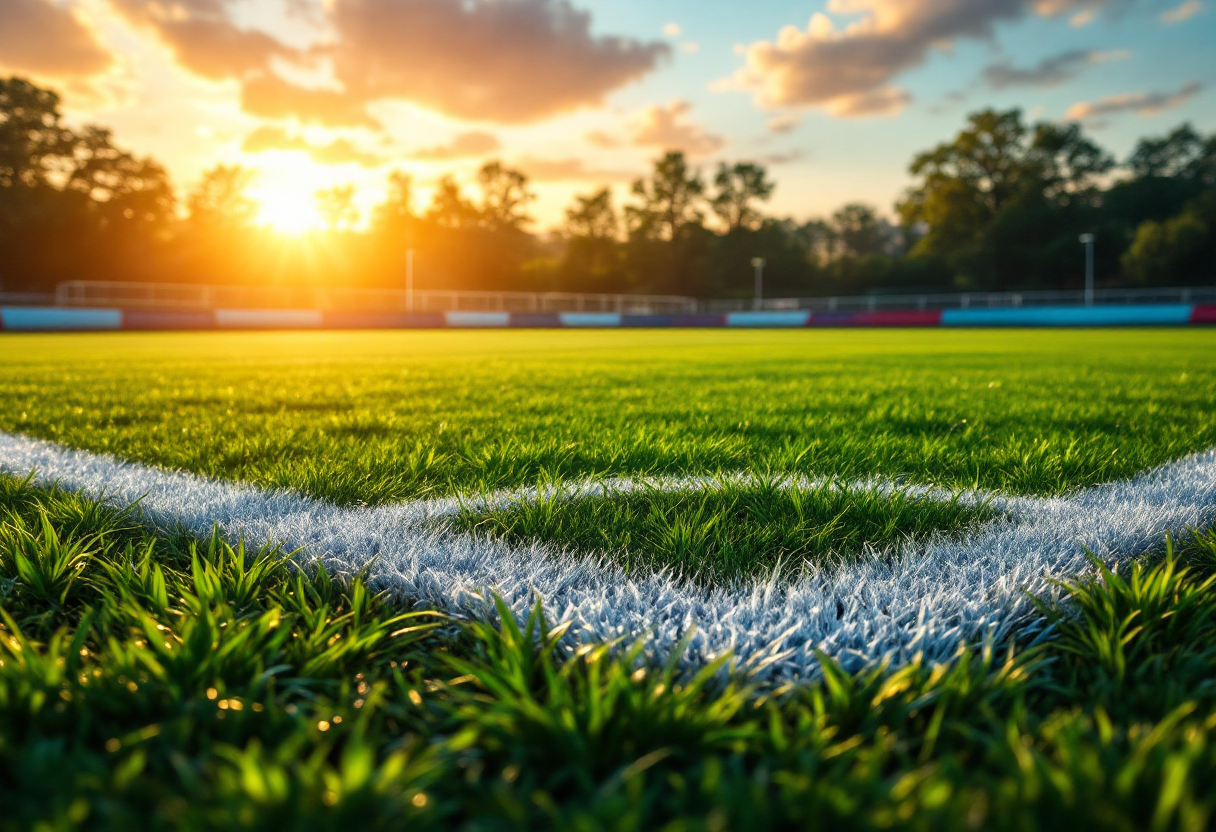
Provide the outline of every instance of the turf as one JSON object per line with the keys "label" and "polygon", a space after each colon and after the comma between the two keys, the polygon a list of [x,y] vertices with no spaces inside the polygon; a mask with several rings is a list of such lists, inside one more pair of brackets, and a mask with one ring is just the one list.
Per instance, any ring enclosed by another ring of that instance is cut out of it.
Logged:
{"label": "turf", "polygon": [[898,545],[943,533],[958,533],[996,515],[985,503],[973,504],[957,498],[928,499],[907,491],[842,487],[832,480],[817,484],[791,483],[781,477],[748,481],[718,480],[699,490],[670,490],[654,485],[628,490],[610,488],[597,496],[574,495],[557,487],[539,496],[486,507],[474,502],[467,503],[451,523],[457,530],[521,543],[540,541],[580,553],[605,555],[628,568],[669,569],[679,575],[710,583],[775,575],[792,578],[807,564],[822,565],[847,559],[868,548],[893,551]]}
{"label": "turf", "polygon": [[1042,608],[1055,625],[1049,640],[1006,653],[963,655],[949,667],[909,666],[845,676],[827,663],[823,683],[763,692],[712,667],[691,678],[638,661],[636,651],[594,648],[571,655],[537,615],[526,626],[451,622],[413,615],[359,583],[338,584],[323,573],[300,573],[273,551],[251,552],[219,542],[153,537],[129,514],[0,476],[0,830],[61,829],[743,829],[1206,829],[1216,818],[1216,687],[1209,682],[1216,671],[1216,535],[1199,535],[1120,576],[1105,572],[1067,587],[1073,603]]}
{"label": "turf", "polygon": [[[629,642],[572,649],[538,611],[527,624],[456,621],[410,611],[409,601],[295,566],[281,553],[151,532],[138,514],[0,477],[0,829],[472,829],[1209,829],[1216,823],[1216,592],[1216,532],[1198,532],[1116,574],[1104,571],[1062,584],[1061,602],[1041,602],[1038,638],[932,667],[921,661],[848,675],[825,657],[822,681],[776,690],[726,672],[726,658],[694,674],[651,663]],[[1216,444],[1216,331],[1149,330],[1073,332],[595,332],[219,334],[0,336],[0,429],[215,476],[291,488],[346,505],[554,484],[558,497],[460,513],[453,521],[474,533],[548,542],[718,581],[939,533],[960,533],[991,514],[987,508],[864,491],[774,487],[785,476],[868,478],[1047,495],[1115,479]],[[644,491],[562,499],[570,481],[622,475],[713,475],[755,474],[695,493]]]}
{"label": "turf", "polygon": [[568,479],[614,475],[750,472],[852,478],[878,475],[949,487],[980,487],[1027,494],[1051,494],[1118,478],[1216,444],[1216,330],[1060,331],[731,331],[493,332],[7,335],[0,338],[0,429],[204,474],[293,489],[344,504],[381,504],[417,496],[481,491]]}

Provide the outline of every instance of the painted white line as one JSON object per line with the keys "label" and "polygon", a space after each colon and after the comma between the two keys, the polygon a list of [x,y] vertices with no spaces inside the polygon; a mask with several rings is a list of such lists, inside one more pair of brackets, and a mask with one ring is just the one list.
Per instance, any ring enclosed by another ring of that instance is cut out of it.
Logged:
{"label": "painted white line", "polygon": [[375,587],[459,615],[487,618],[494,614],[486,593],[495,591],[521,619],[539,596],[553,621],[572,621],[571,638],[581,643],[648,635],[648,651],[663,659],[681,639],[689,639],[682,661],[695,666],[727,651],[768,679],[793,680],[817,675],[816,649],[833,656],[850,671],[886,658],[897,666],[921,652],[930,661],[947,661],[963,644],[1004,639],[1033,617],[1027,593],[1050,593],[1049,579],[1086,572],[1086,548],[1109,563],[1119,562],[1160,541],[1163,534],[1211,524],[1216,518],[1216,450],[1197,454],[1126,481],[1087,489],[1067,498],[1016,501],[1013,518],[993,522],[963,541],[939,539],[891,558],[872,553],[857,562],[817,570],[794,583],[756,582],[741,587],[697,588],[662,575],[627,575],[610,562],[559,554],[540,546],[518,547],[446,533],[425,522],[450,509],[451,501],[418,502],[386,507],[345,509],[284,491],[268,491],[164,471],[22,437],[0,434],[0,469],[19,475],[37,471],[37,481],[96,495],[122,506],[138,499],[148,520],[206,536],[216,523],[225,535],[255,543],[280,543],[345,575],[368,567]]}

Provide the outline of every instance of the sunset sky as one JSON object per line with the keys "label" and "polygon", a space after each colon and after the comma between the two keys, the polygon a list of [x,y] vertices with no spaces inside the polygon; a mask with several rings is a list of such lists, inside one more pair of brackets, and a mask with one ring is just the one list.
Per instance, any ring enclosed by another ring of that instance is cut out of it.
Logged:
{"label": "sunset sky", "polygon": [[665,148],[682,148],[707,172],[721,160],[750,159],[766,163],[780,184],[770,210],[802,219],[828,213],[846,201],[868,201],[887,211],[907,183],[906,167],[913,154],[951,136],[975,108],[1021,106],[1031,119],[1080,120],[1100,143],[1122,157],[1140,135],[1159,134],[1187,119],[1204,132],[1216,131],[1216,0],[1150,0],[755,0],[745,3],[646,0],[0,0],[0,69],[59,89],[71,122],[110,125],[119,144],[165,162],[180,190],[217,162],[238,162],[259,171],[254,193],[270,215],[309,203],[316,188],[353,183],[364,208],[381,197],[389,170],[413,172],[424,208],[432,181],[449,171],[465,182],[487,158],[499,158],[529,174],[540,197],[533,209],[539,230],[557,222],[572,196],[612,182],[624,202],[627,185]]}

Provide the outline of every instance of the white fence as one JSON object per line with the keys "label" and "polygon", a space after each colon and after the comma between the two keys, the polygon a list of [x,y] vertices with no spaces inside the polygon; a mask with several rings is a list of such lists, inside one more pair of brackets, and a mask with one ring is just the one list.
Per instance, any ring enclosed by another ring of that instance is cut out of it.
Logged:
{"label": "white fence", "polygon": [[[54,298],[56,305],[72,307],[110,307],[163,309],[272,308],[399,312],[502,311],[521,313],[590,312],[616,312],[628,314],[682,314],[744,311],[758,308],[752,299],[699,299],[677,296],[424,290],[418,291],[300,287],[227,286],[89,281],[70,281],[59,285]],[[885,294],[845,297],[780,298],[764,300],[759,307],[768,310],[806,310],[818,312],[851,312],[897,310],[926,310],[1084,305],[1084,291],[1054,291]],[[1216,304],[1216,287],[1145,289],[1101,289],[1094,292],[1094,304],[1102,306],[1140,304]]]}
{"label": "white fence", "polygon": [[72,281],[59,284],[54,298],[58,306],[193,310],[228,308],[275,308],[397,312],[500,311],[523,313],[582,312],[617,312],[629,314],[674,314],[696,312],[697,300],[686,297],[639,295],[422,290],[418,291],[297,287],[264,287],[82,281]]}
{"label": "white fence", "polygon": [[[818,312],[869,312],[889,310],[933,310],[979,308],[1015,308],[1039,306],[1079,306],[1085,303],[1084,290],[1034,291],[994,293],[979,292],[957,293],[879,294],[860,296],[767,299],[762,301],[759,308],[766,310],[806,310]],[[1094,291],[1093,305],[1194,304],[1216,304],[1216,286],[1210,287],[1143,289],[1107,289]],[[712,312],[744,311],[758,308],[752,299],[721,299],[701,302],[700,310]]]}

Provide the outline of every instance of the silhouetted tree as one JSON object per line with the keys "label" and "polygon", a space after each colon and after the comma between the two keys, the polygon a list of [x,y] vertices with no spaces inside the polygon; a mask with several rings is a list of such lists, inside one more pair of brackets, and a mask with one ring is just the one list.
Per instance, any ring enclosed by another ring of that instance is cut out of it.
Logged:
{"label": "silhouetted tree", "polygon": [[483,225],[491,230],[520,230],[533,219],[526,214],[526,206],[535,199],[535,194],[528,190],[526,177],[521,172],[505,167],[500,161],[491,161],[483,165],[478,172],[478,183],[482,192],[482,202],[480,208],[480,218]]}
{"label": "silhouetted tree", "polygon": [[342,231],[350,231],[359,221],[360,213],[354,201],[355,191],[353,184],[318,190],[315,196],[318,214],[331,232]]}
{"label": "silhouetted tree", "polygon": [[248,189],[254,178],[253,172],[239,165],[226,165],[220,164],[204,172],[199,182],[187,197],[186,204],[189,220],[196,228],[216,231],[246,228],[254,223],[259,209],[258,203],[248,195]]}
{"label": "silhouetted tree", "polygon": [[23,78],[0,79],[0,188],[11,189],[18,186],[35,187],[48,185],[48,177],[56,170],[55,159],[72,156],[78,138],[61,123],[58,95],[52,91],[40,88]]}
{"label": "silhouetted tree", "polygon": [[404,236],[417,218],[414,211],[414,192],[413,179],[409,174],[399,171],[394,171],[389,174],[387,192],[385,201],[376,206],[372,214],[372,227],[381,233]]}
{"label": "silhouetted tree", "polygon": [[1162,221],[1147,220],[1138,226],[1134,239],[1122,258],[1122,266],[1129,279],[1138,285],[1209,285],[1216,280],[1216,189],[1211,189],[1193,201],[1178,215]]}
{"label": "silhouetted tree", "polygon": [[775,183],[767,179],[767,172],[764,167],[752,162],[738,162],[731,166],[721,162],[714,181],[716,191],[711,202],[714,211],[721,220],[728,233],[740,229],[757,227],[762,219],[760,212],[752,204],[758,201],[768,201],[775,188]]}
{"label": "silhouetted tree", "polygon": [[145,276],[174,219],[173,193],[164,170],[152,160],[139,158],[114,146],[109,131],[89,125],[74,131],[61,124],[58,95],[19,78],[0,79],[0,282],[9,288],[50,290],[57,281],[88,275],[99,278]]}
{"label": "silhouetted tree", "polygon": [[565,211],[566,250],[560,270],[563,288],[602,291],[623,290],[625,286],[620,273],[620,220],[613,206],[610,188],[605,188],[589,196],[576,196],[574,205]]}
{"label": "silhouetted tree", "polygon": [[837,253],[847,256],[863,256],[883,253],[887,249],[890,237],[886,226],[881,220],[873,207],[858,203],[854,203],[844,206],[832,215],[831,222],[832,239],[837,247]]}
{"label": "silhouetted tree", "polygon": [[699,225],[705,215],[701,207],[705,184],[698,172],[689,170],[684,154],[679,151],[670,151],[655,163],[654,173],[650,179],[639,179],[634,182],[631,191],[639,204],[626,207],[626,215],[632,233],[644,237],[653,237],[670,241],[678,241],[682,229],[690,225]]}
{"label": "silhouetted tree", "polygon": [[1033,130],[1023,124],[1020,110],[1003,111],[987,110],[970,115],[967,127],[952,140],[915,157],[909,171],[919,179],[898,208],[906,225],[922,223],[927,230],[912,253],[946,260],[965,285],[1003,290],[1013,285],[1057,284],[1076,247],[1075,234],[1091,225],[1088,211],[1099,176],[1110,170],[1114,161],[1084,136],[1078,126],[1036,125]]}
{"label": "silhouetted tree", "polygon": [[464,197],[459,185],[451,175],[446,175],[440,179],[434,192],[426,216],[429,221],[440,227],[450,229],[473,229],[479,227],[481,223],[480,213],[474,205]]}

